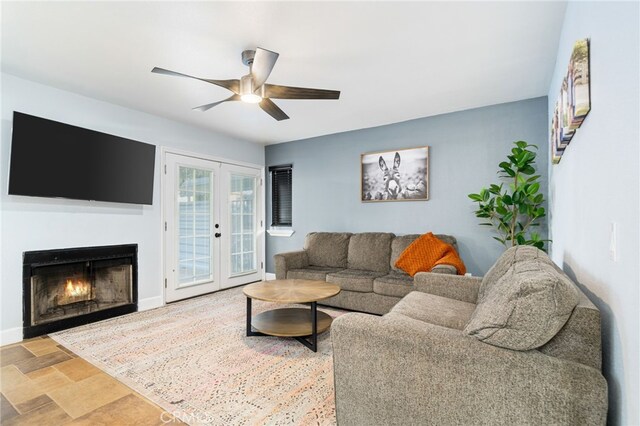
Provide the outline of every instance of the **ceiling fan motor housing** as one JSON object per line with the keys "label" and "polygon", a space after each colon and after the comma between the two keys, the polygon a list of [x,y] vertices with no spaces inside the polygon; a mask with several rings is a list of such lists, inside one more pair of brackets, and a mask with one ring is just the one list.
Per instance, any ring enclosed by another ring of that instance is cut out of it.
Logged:
{"label": "ceiling fan motor housing", "polygon": [[254,50],[246,50],[242,52],[242,60],[243,64],[247,66],[252,66],[256,51]]}

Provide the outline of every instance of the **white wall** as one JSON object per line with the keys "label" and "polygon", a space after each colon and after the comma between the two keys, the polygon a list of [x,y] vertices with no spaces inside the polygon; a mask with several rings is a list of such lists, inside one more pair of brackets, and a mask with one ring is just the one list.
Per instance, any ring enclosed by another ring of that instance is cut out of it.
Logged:
{"label": "white wall", "polygon": [[[639,354],[639,232],[639,172],[640,118],[639,63],[639,4],[635,2],[624,3],[606,2],[570,2],[567,9],[554,73],[548,96],[548,111],[552,115],[562,79],[565,74],[573,45],[576,40],[587,37],[591,38],[591,111],[569,145],[559,165],[550,166],[550,236],[553,240],[552,255],[554,261],[579,283],[602,311],[603,341],[603,370],[609,385],[609,424],[638,425],[639,378],[638,370]],[[609,254],[611,222],[618,225],[618,260],[612,260]]]}
{"label": "white wall", "polygon": [[[2,109],[0,162],[1,176],[1,203],[0,326],[2,345],[22,338],[22,255],[24,251],[74,247],[132,243],[137,243],[139,252],[139,300],[146,306],[162,303],[162,238],[160,194],[160,146],[171,147],[259,165],[264,165],[264,147],[216,133],[28,81],[2,73]],[[7,195],[12,116],[14,110],[157,145],[153,206],[14,196]]]}

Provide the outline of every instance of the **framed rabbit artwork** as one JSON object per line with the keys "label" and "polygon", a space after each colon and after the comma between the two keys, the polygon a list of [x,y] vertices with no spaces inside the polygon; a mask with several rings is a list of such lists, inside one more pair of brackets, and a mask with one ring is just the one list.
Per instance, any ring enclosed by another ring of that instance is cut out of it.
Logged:
{"label": "framed rabbit artwork", "polygon": [[429,197],[429,146],[410,148],[379,152],[366,153],[361,155],[361,202],[396,201],[426,201]]}

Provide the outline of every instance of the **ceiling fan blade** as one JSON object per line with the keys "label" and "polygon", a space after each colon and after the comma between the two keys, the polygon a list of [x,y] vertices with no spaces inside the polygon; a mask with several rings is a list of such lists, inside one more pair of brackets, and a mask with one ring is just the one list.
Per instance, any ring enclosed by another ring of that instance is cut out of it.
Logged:
{"label": "ceiling fan blade", "polygon": [[289,119],[289,116],[285,113],[273,102],[267,98],[263,98],[259,105],[262,109],[278,121]]}
{"label": "ceiling fan blade", "polygon": [[264,84],[265,92],[265,96],[270,98],[279,99],[339,99],[341,91],[307,88],[282,86],[278,85]]}
{"label": "ceiling fan blade", "polygon": [[240,100],[240,96],[236,94],[234,94],[228,98],[220,101],[208,104],[193,108],[193,110],[198,110],[203,112],[208,110],[222,103],[229,101],[236,101]]}
{"label": "ceiling fan blade", "polygon": [[189,78],[196,79],[202,81],[225,88],[239,95],[239,80],[220,80],[206,79],[180,73],[157,67],[154,67],[151,72],[154,73],[172,76],[176,76]]}
{"label": "ceiling fan blade", "polygon": [[253,78],[254,88],[258,88],[264,84],[269,76],[279,56],[278,53],[257,47],[251,67],[251,74]]}

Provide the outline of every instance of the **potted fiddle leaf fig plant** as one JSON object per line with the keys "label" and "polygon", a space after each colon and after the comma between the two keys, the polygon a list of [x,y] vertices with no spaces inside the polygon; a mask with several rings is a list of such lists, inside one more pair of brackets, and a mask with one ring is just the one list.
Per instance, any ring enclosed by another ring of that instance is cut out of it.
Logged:
{"label": "potted fiddle leaf fig plant", "polygon": [[467,196],[472,200],[478,203],[478,208],[475,212],[476,217],[486,220],[479,225],[493,227],[499,236],[492,237],[507,247],[518,245],[532,245],[545,251],[545,242],[550,241],[542,239],[533,229],[540,226],[540,221],[546,214],[544,207],[544,196],[540,191],[540,175],[536,174],[535,163],[537,146],[531,145],[524,141],[516,141],[507,160],[499,164],[499,177],[507,181],[484,188],[478,193],[472,193]]}

